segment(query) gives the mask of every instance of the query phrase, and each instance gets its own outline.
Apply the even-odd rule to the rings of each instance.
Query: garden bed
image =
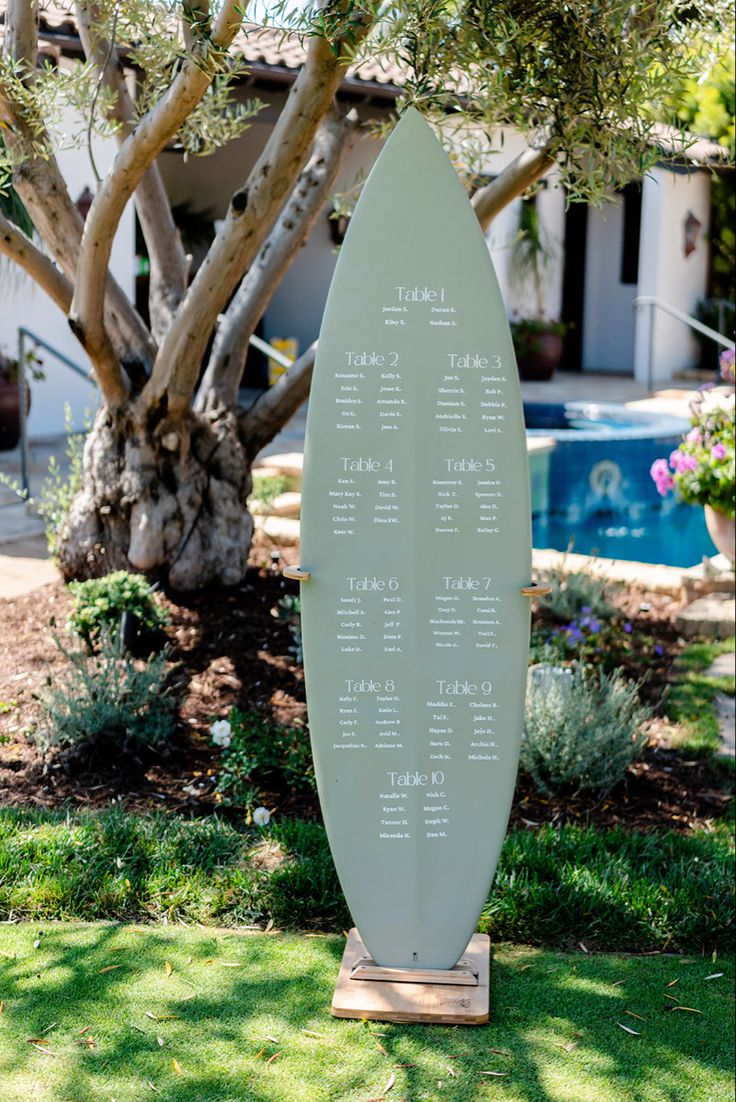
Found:
[[[252,567],[241,587],[163,599],[172,619],[168,628],[174,677],[182,691],[176,737],[162,749],[148,748],[132,758],[118,759],[107,754],[91,759],[57,751],[46,757],[24,732],[40,720],[36,696],[61,673],[67,661],[53,643],[54,632],[63,636],[71,600],[62,583],[46,586],[32,594],[0,602],[3,636],[0,652],[3,681],[0,704],[0,803],[17,806],[102,808],[118,798],[128,809],[141,811],[156,807],[203,815],[218,808],[214,789],[220,754],[209,738],[210,724],[236,707],[264,715],[281,725],[306,727],[303,669],[295,658],[293,640],[286,622],[278,617],[278,601],[296,588],[268,566]],[[654,722],[649,746],[642,760],[629,767],[625,779],[602,800],[592,796],[541,796],[528,777],[519,778],[511,820],[521,827],[564,822],[631,829],[687,831],[723,816],[730,798],[723,786],[723,772],[708,758],[689,757],[670,746],[670,725],[661,717]],[[628,589],[616,598],[631,627],[619,663],[630,677],[648,676],[641,694],[659,713],[684,646],[673,625],[671,597]],[[320,816],[315,797],[273,786],[262,791],[263,803],[280,815]],[[544,612],[538,612],[535,622],[544,624]]]

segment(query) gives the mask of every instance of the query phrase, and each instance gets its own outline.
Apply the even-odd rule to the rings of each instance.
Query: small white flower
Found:
[[[231,724],[226,720],[218,720],[211,725],[210,730],[211,737],[213,744],[225,748],[229,747],[232,739],[232,731]]]
[[[252,817],[254,824],[258,826],[266,826],[270,821],[271,816],[269,811],[263,806],[254,809]]]

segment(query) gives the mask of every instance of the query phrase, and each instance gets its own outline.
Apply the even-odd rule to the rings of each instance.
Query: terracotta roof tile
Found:
[[[233,48],[240,51],[248,61],[282,69],[297,70],[306,58],[306,38],[295,33],[261,26],[256,24],[245,24],[236,38]],[[76,38],[76,24],[71,0],[38,0],[41,32],[67,33]],[[368,58],[350,68],[346,77],[350,80],[373,82],[388,86],[402,84],[403,72],[398,65],[375,58]],[[2,24],[8,0],[0,0],[0,40],[2,37]]]
[[[307,45],[306,39],[298,34],[270,28],[264,28],[251,24],[245,26],[235,40],[235,47],[240,50],[247,60],[290,69],[296,69],[305,61]],[[385,84],[400,85],[406,75],[400,66],[385,59],[369,57],[348,69],[348,78]]]
[[[674,156],[680,161],[685,161],[694,164],[727,164],[729,157],[728,150],[717,142],[706,137],[700,137],[657,122],[651,130],[651,144],[669,156]]]

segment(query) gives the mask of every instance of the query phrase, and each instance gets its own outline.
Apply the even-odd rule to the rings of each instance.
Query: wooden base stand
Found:
[[[460,962],[452,970],[442,971],[382,968],[371,961],[357,929],[353,928],[348,937],[331,1009],[332,1014],[337,1017],[361,1019],[460,1025],[478,1025],[486,1023],[489,1017],[490,942],[487,935],[474,934]]]

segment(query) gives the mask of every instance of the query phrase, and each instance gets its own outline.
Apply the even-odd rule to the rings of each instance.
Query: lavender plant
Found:
[[[40,700],[44,721],[36,736],[45,745],[75,746],[85,744],[92,748],[104,746],[126,751],[161,742],[174,733],[176,698],[167,678],[167,659],[165,655],[152,656],[147,663],[138,662],[125,653],[117,636],[108,630],[101,634],[98,653],[92,654],[85,650],[69,650],[56,638],[56,643],[69,662],[67,670],[50,684]]]
[[[571,787],[576,791],[604,794],[622,779],[630,763],[641,754],[647,740],[642,728],[652,713],[639,704],[639,685],[628,681],[619,672],[594,674],[579,666],[572,667],[571,677],[540,683],[530,680],[527,696],[525,722],[521,748],[520,768],[531,775],[540,790],[547,795]]]

